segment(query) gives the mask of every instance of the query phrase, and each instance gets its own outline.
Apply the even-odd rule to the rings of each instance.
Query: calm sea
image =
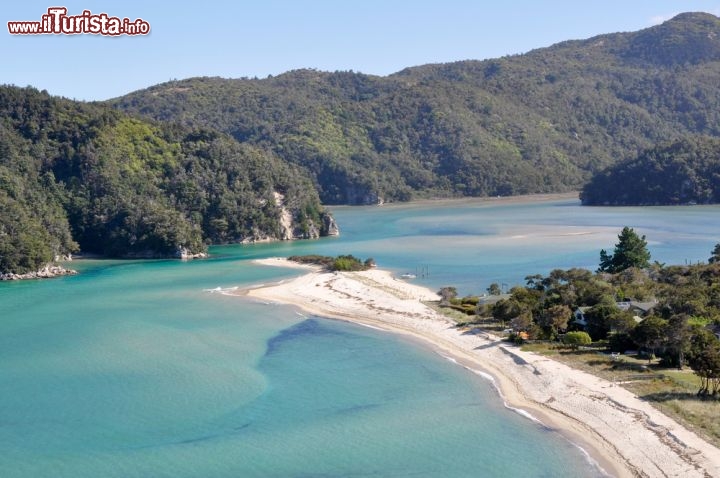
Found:
[[[719,207],[587,209],[572,201],[501,205],[476,201],[333,209],[343,232],[339,238],[271,245],[215,247],[212,259],[185,263],[173,261],[76,261],[79,276],[51,280],[0,284],[0,475],[7,477],[321,477],[491,476],[510,477],[600,476],[580,449],[558,434],[507,409],[487,381],[421,346],[375,330],[298,314],[294,309],[218,294],[217,290],[272,282],[299,274],[295,271],[257,266],[249,259],[310,253],[374,257],[380,266],[399,272],[418,272],[417,283],[433,288],[455,284],[463,293],[482,292],[492,281],[509,288],[529,274],[546,273],[557,267],[596,267],[600,247],[612,248],[621,227],[628,224],[647,237],[654,260],[670,263],[705,261],[720,238]]]

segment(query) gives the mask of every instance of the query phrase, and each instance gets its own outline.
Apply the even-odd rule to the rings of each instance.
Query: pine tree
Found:
[[[600,251],[600,262],[599,271],[604,272],[615,273],[620,272],[631,267],[644,268],[648,267],[651,255],[647,248],[647,242],[644,235],[639,237],[634,230],[635,229],[625,226],[618,237],[619,241],[615,246],[614,253],[609,256],[605,250]]]
[[[719,243],[717,244],[716,244],[712,252],[712,256],[709,259],[709,263],[713,263],[720,262],[720,243]]]

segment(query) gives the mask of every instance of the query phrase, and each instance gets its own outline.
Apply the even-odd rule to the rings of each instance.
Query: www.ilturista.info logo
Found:
[[[105,13],[94,14],[89,10],[85,10],[79,15],[67,15],[67,7],[51,7],[47,9],[47,14],[43,14],[40,21],[11,21],[7,22],[9,33],[17,35],[60,34],[91,34],[115,36],[124,35],[147,35],[150,31],[150,24],[139,18],[133,21],[126,18],[111,17]]]

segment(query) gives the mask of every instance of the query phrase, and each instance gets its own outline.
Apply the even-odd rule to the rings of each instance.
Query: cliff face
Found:
[[[332,215],[326,211],[321,211],[317,219],[299,215],[291,209],[285,197],[282,193],[275,191],[273,194],[275,206],[279,209],[279,225],[277,234],[269,234],[258,231],[243,240],[242,243],[248,243],[282,241],[309,239],[316,239],[320,237],[339,235],[339,229]]]

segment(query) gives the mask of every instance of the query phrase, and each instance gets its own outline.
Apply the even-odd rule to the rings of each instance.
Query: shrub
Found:
[[[592,343],[591,337],[587,332],[581,331],[575,331],[573,332],[568,332],[563,339],[563,343],[570,346],[574,350],[578,350],[579,346],[588,345]]]
[[[351,255],[341,255],[335,258],[329,256],[315,255],[306,255],[304,256],[292,256],[287,259],[291,261],[306,264],[312,264],[319,265],[330,271],[359,271],[366,270],[372,267],[375,263],[373,259],[369,259],[364,262],[357,258]]]

